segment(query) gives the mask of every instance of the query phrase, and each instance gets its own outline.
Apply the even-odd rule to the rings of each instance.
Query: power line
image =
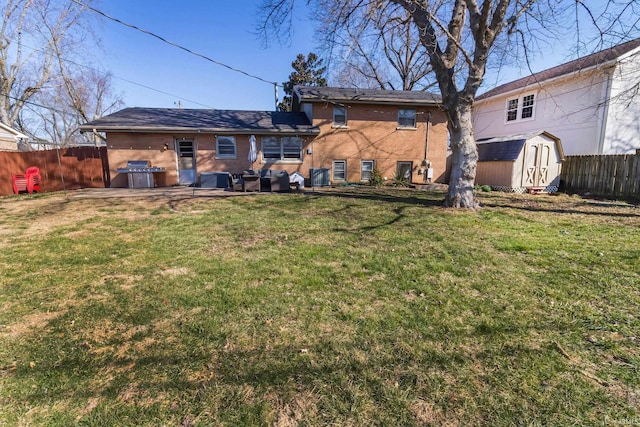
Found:
[[[268,84],[283,87],[276,82],[272,82],[247,72],[228,65],[178,44],[168,40],[150,31],[140,28],[135,25],[125,22],[117,18],[111,16],[101,11],[83,3],[78,0],[72,0],[73,2],[106,18],[113,21],[153,37],[156,38],[165,43],[180,49],[188,53],[206,60],[210,62],[246,76]]]
[[[116,79],[121,80],[128,83],[165,95],[184,101],[207,108],[211,109],[215,109],[214,107],[205,104],[182,97],[184,96],[169,93],[165,91],[155,88],[112,74],[111,76]],[[96,68],[81,64],[66,58],[59,58],[63,61],[74,65],[80,67],[94,71],[99,72],[103,72]],[[36,51],[41,50],[30,46],[24,45],[22,46],[30,49]]]

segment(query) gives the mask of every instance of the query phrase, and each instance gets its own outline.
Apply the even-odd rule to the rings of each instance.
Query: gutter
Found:
[[[316,135],[320,133],[319,128],[314,128],[307,130],[299,130],[293,129],[289,130],[273,129],[244,129],[240,130],[218,129],[180,128],[160,128],[156,127],[152,128],[146,127],[96,127],[83,125],[79,127],[81,132],[116,132],[139,133],[169,133],[180,134],[207,133],[227,135],[247,135],[259,133],[262,134],[277,134]]]

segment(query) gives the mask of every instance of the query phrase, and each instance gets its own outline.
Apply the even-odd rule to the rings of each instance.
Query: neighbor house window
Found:
[[[275,161],[276,160],[302,160],[302,140],[298,137],[263,137],[262,142],[262,147],[263,159]]]
[[[398,128],[416,128],[416,109],[399,109],[398,114]]]
[[[371,179],[371,177],[374,167],[374,161],[372,160],[365,160],[361,161],[361,180],[363,181],[367,181]]]
[[[508,100],[507,105],[507,121],[513,121],[517,119],[518,109],[518,102],[519,100],[517,98],[515,99]]]
[[[336,127],[342,127],[347,126],[347,123],[346,110],[344,106],[334,106],[333,113],[333,126]]]
[[[334,160],[333,163],[333,180],[336,181],[346,181],[346,161],[344,160]]]
[[[533,117],[534,95],[532,94],[524,97],[523,98],[522,107],[521,118],[524,119]]]
[[[223,158],[236,159],[236,146],[235,137],[231,136],[218,136],[216,139],[216,158],[225,159]]]
[[[509,99],[507,100],[506,113],[506,121],[509,122],[532,119],[534,116],[534,112],[535,94],[529,94],[522,97]]]

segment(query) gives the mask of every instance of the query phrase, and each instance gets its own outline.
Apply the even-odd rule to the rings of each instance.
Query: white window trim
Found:
[[[268,136],[262,138],[261,155],[261,162],[264,164],[299,164],[303,163],[303,149],[304,141],[302,137],[286,136],[282,137],[278,136]],[[284,149],[283,138],[298,138],[300,141],[300,157],[295,159],[289,158],[284,158]],[[264,158],[264,138],[275,138],[278,140],[280,148],[280,159],[272,158]]]
[[[332,165],[332,180],[336,181],[345,182],[347,181],[347,161],[345,160],[333,160]],[[335,175],[335,167],[336,163],[342,163],[344,166],[344,178],[336,178]]]
[[[538,101],[538,96],[537,92],[527,92],[529,93],[524,93],[517,96],[508,97],[505,102],[505,107],[504,111],[503,118],[505,124],[511,124],[524,122],[531,121],[535,120]],[[524,98],[528,96],[533,96],[532,116],[527,118],[522,118],[522,112],[523,110]],[[513,100],[518,99],[518,106],[515,120],[508,120],[507,117],[509,110],[509,101]]]
[[[237,146],[235,136],[222,135],[216,137],[216,154],[215,158],[218,159],[237,159]],[[234,150],[234,154],[232,155],[220,155],[219,152],[219,140],[220,138],[224,138],[229,139],[233,141]]]
[[[417,128],[417,109],[413,108],[399,108],[398,110],[397,125],[397,129],[400,130],[416,130]],[[413,126],[404,126],[400,125],[400,111],[414,111],[414,122]]]
[[[346,128],[348,127],[348,123],[347,110],[346,106],[335,106],[333,107],[332,118],[332,127],[335,128]],[[336,108],[342,108],[344,111],[344,118],[345,116],[344,124],[336,124],[335,117],[336,116],[335,112]]]
[[[364,178],[363,175],[364,169],[363,167],[365,163],[371,163],[371,169],[370,171],[366,171],[373,175],[373,171],[375,170],[375,161],[373,160],[361,160],[360,175],[360,180],[363,181],[367,181],[371,178]]]

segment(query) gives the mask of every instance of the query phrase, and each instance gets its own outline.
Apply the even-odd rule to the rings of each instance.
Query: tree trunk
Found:
[[[449,120],[448,124],[452,154],[451,174],[448,193],[444,203],[445,207],[476,209],[480,207],[479,203],[475,196],[474,188],[478,155],[473,130],[470,105],[460,103],[449,110]]]

